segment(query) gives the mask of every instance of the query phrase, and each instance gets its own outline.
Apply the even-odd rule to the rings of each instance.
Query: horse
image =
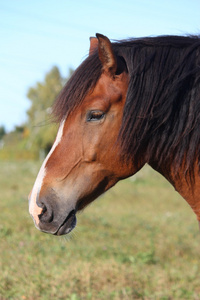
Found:
[[[121,180],[133,175],[139,171],[144,165],[148,164],[167,179],[175,189],[189,204],[196,215],[197,219],[200,225],[200,36],[162,36],[139,38],[111,42],[108,37],[97,33],[95,37],[90,38],[90,44],[89,55],[75,71],[58,96],[53,106],[53,112],[56,119],[60,124],[54,144],[42,165],[39,172],[29,198],[29,211],[37,228],[43,232],[60,235],[68,234],[76,225],[76,213],[82,209]]]

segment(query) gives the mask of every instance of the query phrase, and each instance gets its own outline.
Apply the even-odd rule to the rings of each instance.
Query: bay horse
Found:
[[[37,228],[42,231],[56,235],[68,234],[76,226],[76,212],[82,209],[114,185],[120,180],[131,176],[140,170],[146,163],[165,177],[186,200],[194,211],[200,224],[200,36],[163,36],[132,39],[112,42],[104,35],[96,34],[96,37],[90,38],[90,48],[89,55],[77,69],[62,90],[53,107],[54,114],[60,125],[54,144],[42,165],[29,198],[29,210]]]

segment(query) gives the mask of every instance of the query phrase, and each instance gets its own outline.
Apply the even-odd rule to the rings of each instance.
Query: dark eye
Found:
[[[87,122],[93,122],[102,120],[104,118],[105,114],[103,111],[97,110],[92,110],[94,111],[89,111],[87,114]]]

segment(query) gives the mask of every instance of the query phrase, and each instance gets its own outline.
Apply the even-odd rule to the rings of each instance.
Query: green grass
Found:
[[[196,218],[188,205],[159,174],[146,167],[135,177],[121,182],[78,215],[78,225],[74,232],[68,237],[56,237],[39,232],[34,226],[28,212],[28,205],[27,196],[34,182],[40,164],[35,162],[5,162],[0,162],[0,184],[1,190],[0,213],[0,300],[7,299],[61,299],[65,300],[100,299],[196,299],[200,299],[200,235]]]

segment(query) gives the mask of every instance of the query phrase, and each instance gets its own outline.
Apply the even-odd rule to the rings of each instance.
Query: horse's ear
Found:
[[[94,52],[98,47],[98,39],[95,37],[90,37],[90,44],[89,55],[93,54]]]
[[[116,57],[112,48],[112,45],[109,39],[105,36],[97,33],[96,35],[99,42],[98,45],[99,58],[101,62],[103,67],[103,71],[110,75],[110,76],[114,77],[115,73],[116,75],[117,67],[117,61]]]

